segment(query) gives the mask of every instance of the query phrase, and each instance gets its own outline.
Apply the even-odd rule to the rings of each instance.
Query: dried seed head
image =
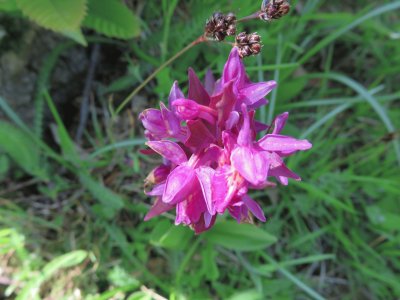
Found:
[[[288,2],[284,0],[263,0],[261,8],[261,12],[259,16],[262,20],[266,21],[270,21],[274,19],[278,19],[282,17],[287,14],[290,10],[290,6]]]
[[[233,13],[229,13],[226,15],[218,12],[213,14],[211,18],[207,20],[205,27],[205,35],[208,37],[213,38],[219,41],[224,40],[226,36],[230,36],[235,35],[236,31],[236,17]]]
[[[262,47],[261,43],[261,39],[259,35],[257,33],[247,34],[244,32],[237,34],[235,41],[236,41],[235,46],[239,47],[238,48],[239,56],[242,58],[260,53]]]

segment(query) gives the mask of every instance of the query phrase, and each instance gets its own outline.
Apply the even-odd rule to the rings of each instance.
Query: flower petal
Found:
[[[232,80],[235,80],[235,82],[240,83],[244,81],[245,73],[245,71],[243,63],[239,56],[238,49],[237,47],[233,47],[231,51],[228,59],[224,67],[222,78],[223,79],[223,83],[226,83]]]
[[[183,165],[182,165],[175,168],[169,175],[166,181],[162,199],[164,203],[172,205],[180,202],[184,200],[191,194],[193,194],[197,187],[198,189],[198,181],[195,175],[193,168]]]
[[[148,192],[145,192],[146,195],[151,196],[159,196],[163,195],[163,192],[165,188],[165,184],[159,184],[155,186],[154,186],[152,190]]]
[[[209,95],[212,95],[214,91],[215,87],[215,79],[211,70],[212,69],[208,69],[205,76],[204,84],[205,88]]]
[[[201,120],[191,120],[187,122],[187,126],[189,130],[188,136],[184,143],[186,145],[185,146],[189,147],[194,148],[196,152],[206,147],[216,140],[215,139],[215,138]]]
[[[144,127],[153,135],[158,136],[162,136],[160,137],[166,136],[166,130],[165,125],[163,121],[162,115],[160,110],[154,109],[146,109],[139,115],[139,119],[140,119]]]
[[[189,73],[189,83],[188,94],[188,98],[194,100],[198,103],[202,105],[208,106],[210,102],[210,97],[192,68],[189,68],[188,75]]]
[[[248,105],[252,105],[257,102],[259,101],[272,91],[276,86],[276,82],[274,81],[270,81],[266,82],[262,82],[245,85],[244,87],[240,89],[240,98]]]
[[[176,99],[185,98],[183,93],[180,89],[177,81],[175,81],[170,91],[169,98],[169,107],[172,108],[172,104]]]
[[[247,208],[251,211],[254,216],[261,221],[264,222],[266,221],[266,218],[264,214],[262,209],[259,204],[247,195],[244,195],[242,198],[243,203],[245,204]]]
[[[212,182],[212,196],[215,206],[215,212],[222,214],[229,205],[231,201],[236,194],[239,187],[243,182],[243,179],[236,175],[234,169],[227,165],[226,165],[217,169],[213,177]]]
[[[175,224],[177,225],[182,223],[188,225],[196,223],[200,220],[203,214],[207,209],[200,189],[196,189],[189,195],[188,195],[186,200],[178,203],[176,207],[176,215]]]
[[[275,117],[273,124],[274,129],[273,130],[272,134],[279,134],[282,130],[285,125],[286,122],[288,118],[289,114],[288,112],[285,112]]]
[[[293,153],[297,151],[310,149],[313,145],[307,140],[299,140],[289,136],[280,135],[276,134],[268,134],[261,139],[258,143],[259,146],[266,151],[275,152]]]
[[[146,142],[146,146],[147,145],[162,156],[167,159],[178,165],[187,161],[187,157],[185,153],[180,146],[176,143],[171,141],[165,140],[161,141],[150,141]]]
[[[166,204],[161,201],[161,197],[157,197],[157,198],[151,209],[148,212],[144,218],[144,221],[147,221],[154,217],[155,217],[161,214],[174,208],[174,206]]]
[[[175,114],[175,113],[170,110],[161,102],[160,104],[161,112],[165,127],[168,133],[171,137],[178,137],[181,131],[180,121],[176,115]]]
[[[268,174],[269,163],[267,158],[265,152],[259,151],[254,150],[247,147],[238,147],[232,152],[231,156],[232,166],[248,181],[253,185],[257,185],[261,184],[265,181]]]
[[[196,174],[200,184],[202,191],[203,196],[207,207],[207,209],[210,215],[214,215],[215,213],[215,209],[212,196],[212,180],[215,173],[215,170],[210,167],[204,167],[204,166],[196,169]]]
[[[232,111],[229,115],[229,116],[225,123],[225,128],[226,130],[230,130],[235,126],[236,126],[239,121],[240,117],[239,113],[236,111]]]
[[[176,113],[181,119],[186,120],[190,120],[198,118],[200,110],[199,104],[193,100],[181,98],[180,99],[176,99],[172,104],[174,108]]]

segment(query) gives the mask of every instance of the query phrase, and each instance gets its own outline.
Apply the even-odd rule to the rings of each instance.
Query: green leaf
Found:
[[[14,11],[18,10],[18,7],[16,3],[16,0],[0,0],[0,11],[5,11],[7,12]]]
[[[45,28],[60,32],[71,31],[75,31],[79,28],[86,13],[86,0],[17,0],[18,6],[24,14],[29,18]]]
[[[177,226],[171,225],[170,221],[164,220],[158,222],[151,235],[151,243],[157,246],[172,249],[184,249],[190,239],[193,235],[193,232],[186,227],[182,226]]]
[[[307,84],[308,80],[307,78],[303,77],[296,77],[298,78],[294,78],[284,81],[283,83],[279,83],[277,95],[277,98],[281,103],[286,102],[291,99],[295,97],[302,92]]]
[[[61,269],[70,267],[75,266],[81,263],[85,260],[88,255],[89,254],[85,251],[81,250],[77,250],[57,257],[48,263],[43,269],[42,276],[43,276],[43,280],[47,280],[48,279],[56,272]]]
[[[260,228],[250,224],[239,224],[234,221],[222,221],[216,224],[211,230],[204,234],[210,243],[211,242],[217,245],[223,246],[229,249],[241,251],[251,251],[263,249],[273,244],[278,240],[273,236]]]
[[[129,9],[118,1],[114,0],[89,0],[88,5],[88,14],[84,20],[83,25],[99,32],[107,36],[112,37],[126,39],[132,38],[136,36],[140,33],[139,28],[139,20]]]
[[[62,34],[78,43],[79,44],[86,47],[87,46],[87,42],[83,34],[82,33],[81,29],[78,28],[71,31],[65,31],[61,32]]]
[[[0,121],[0,151],[4,151],[17,164],[24,170],[29,174],[36,176],[42,179],[46,179],[47,178],[45,170],[42,166],[41,161],[41,157],[39,149],[30,136],[21,130],[6,122]]]

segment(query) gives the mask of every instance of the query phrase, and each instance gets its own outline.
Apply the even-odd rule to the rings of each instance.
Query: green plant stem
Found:
[[[177,271],[177,273],[175,281],[178,286],[181,284],[181,279],[187,265],[194,254],[199,245],[203,238],[202,236],[197,236],[197,238],[196,240],[191,247],[187,252],[180,265]]]
[[[169,59],[166,61],[146,78],[140,85],[129,94],[117,108],[115,111],[115,115],[118,115],[124,107],[128,104],[130,100],[142,90],[156,75],[166,67],[182,55],[196,45],[205,41],[206,41],[206,38],[202,35],[182,49]]]
[[[237,19],[237,23],[246,22],[251,20],[258,19],[260,15],[261,11],[258,11],[248,16],[242,18],[238,20]]]

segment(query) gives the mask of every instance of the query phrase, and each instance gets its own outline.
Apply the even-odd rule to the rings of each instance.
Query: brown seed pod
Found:
[[[263,0],[261,7],[261,12],[259,16],[261,20],[268,21],[275,20],[279,19],[285,15],[290,11],[290,5],[287,1],[283,0]]]
[[[245,32],[241,32],[236,36],[235,40],[235,44],[238,48],[239,56],[242,58],[246,57],[260,53],[262,46],[261,41],[261,37],[256,33],[246,34]]]
[[[210,19],[207,20],[204,31],[206,36],[220,41],[224,40],[226,36],[231,36],[236,34],[236,17],[233,13],[229,13],[225,15],[221,13],[217,12],[212,15]]]

